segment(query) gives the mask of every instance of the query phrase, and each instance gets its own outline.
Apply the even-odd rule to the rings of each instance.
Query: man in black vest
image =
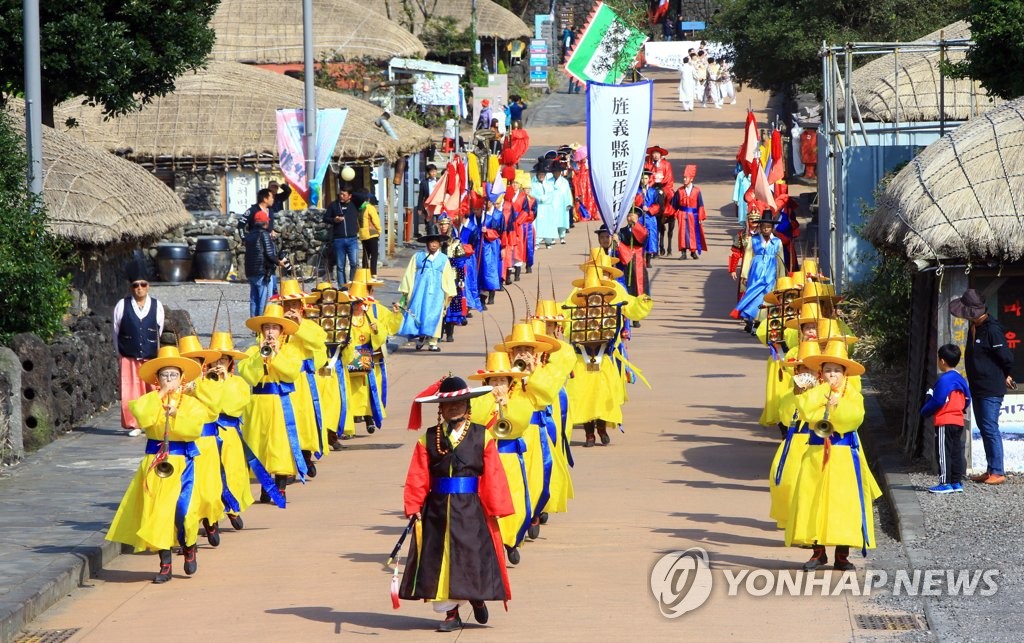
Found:
[[[156,387],[156,382],[143,382],[139,376],[139,367],[157,355],[164,322],[164,309],[162,304],[148,294],[149,284],[141,267],[132,265],[128,271],[132,294],[116,303],[113,313],[112,334],[114,346],[119,356],[120,370],[121,424],[131,437],[136,437],[142,433],[134,416],[129,409],[128,404]]]

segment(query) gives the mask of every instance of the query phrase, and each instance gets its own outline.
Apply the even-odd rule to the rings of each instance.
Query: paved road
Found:
[[[631,357],[653,383],[653,390],[633,385],[625,412],[625,433],[614,433],[611,446],[584,450],[574,443],[576,498],[567,514],[553,516],[538,541],[525,546],[521,564],[510,572],[514,594],[507,613],[494,605],[488,626],[469,624],[461,634],[468,640],[682,640],[893,640],[858,626],[858,615],[910,616],[893,606],[857,596],[726,597],[727,574],[797,570],[807,553],[786,547],[768,516],[767,470],[778,440],[755,424],[763,401],[764,351],[725,316],[734,301],[734,286],[724,269],[729,249],[731,168],[744,117],[740,108],[678,112],[673,78],[667,73],[657,87],[652,141],[668,148],[678,176],[684,163],[697,163],[709,213],[709,251],[697,261],[656,260],[652,288],[658,305],[630,345]],[[439,356],[402,349],[393,357],[390,417],[383,431],[351,440],[348,450],[328,456],[316,481],[290,491],[287,511],[256,505],[245,515],[246,529],[238,534],[226,528],[220,549],[199,548],[199,574],[158,587],[149,583],[156,565],[152,555],[123,555],[33,623],[31,629],[78,628],[74,641],[181,640],[183,636],[228,636],[243,640],[327,640],[348,634],[414,640],[428,636],[436,617],[425,605],[407,602],[393,612],[388,597],[389,576],[381,567],[402,527],[402,483],[416,434],[403,429],[408,400],[430,381],[448,371],[467,374],[483,366],[484,338],[477,318]],[[705,606],[678,619],[663,618],[649,588],[650,571],[663,554],[694,547],[709,551],[715,588]],[[96,493],[84,493],[92,466],[48,471],[64,476],[73,503],[88,497],[82,531],[93,537],[108,521],[130,474],[130,443],[97,429],[90,462],[111,460],[124,465],[105,473]],[[532,299],[538,275],[546,293],[549,266],[562,296],[587,250],[591,226],[577,226],[567,245],[538,251],[540,269],[520,283]],[[536,145],[551,146],[585,138],[581,121],[540,126],[543,104],[529,131]],[[868,560],[883,566],[900,565],[899,548],[889,540]],[[506,330],[513,319],[506,301],[499,299],[492,318]],[[582,96],[555,95],[554,101],[584,101]],[[399,274],[394,268],[381,271],[392,284]],[[763,110],[764,95],[751,94],[755,107]],[[196,306],[217,299],[203,294]]]

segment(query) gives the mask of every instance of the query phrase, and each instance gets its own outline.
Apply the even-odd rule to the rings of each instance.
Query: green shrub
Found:
[[[21,134],[13,129],[7,116],[0,111],[0,343],[8,341],[13,334],[31,331],[47,341],[63,330],[62,320],[70,302],[70,277],[63,266],[67,246],[47,231],[45,207],[27,190],[26,179],[27,162]]]

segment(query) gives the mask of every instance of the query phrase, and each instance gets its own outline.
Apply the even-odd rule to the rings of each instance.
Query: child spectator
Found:
[[[966,467],[964,451],[964,413],[970,400],[968,383],[955,369],[961,358],[961,349],[953,344],[945,344],[938,349],[938,367],[941,373],[933,388],[928,391],[925,403],[921,410],[921,416],[928,417],[933,415],[936,432],[936,452],[939,460],[940,474],[939,484],[928,489],[931,493],[944,494],[963,491],[962,482]]]

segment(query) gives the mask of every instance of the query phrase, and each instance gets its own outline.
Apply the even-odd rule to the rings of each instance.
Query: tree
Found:
[[[970,0],[967,19],[971,26],[972,38],[975,44],[969,49],[965,60],[950,66],[951,75],[960,78],[973,78],[979,81],[989,94],[1008,100],[1024,95],[1024,77],[1020,73],[1024,60],[1024,0]]]
[[[724,0],[720,11],[709,26],[707,39],[732,45],[735,50],[734,74],[739,79],[759,89],[788,91],[792,89],[819,91],[821,82],[821,64],[819,52],[823,42],[831,44],[853,41],[905,41],[915,39],[964,17],[968,0],[778,0],[771,4],[759,0]]]
[[[69,278],[64,267],[67,261],[64,244],[50,234],[46,227],[46,213],[41,203],[27,190],[26,177],[27,162],[23,147],[22,133],[13,129],[5,113],[0,109],[0,301],[5,302],[0,308],[0,343],[17,333],[32,332],[48,340],[63,329],[62,320],[70,302]]]
[[[89,104],[102,105],[105,115],[114,116],[137,110],[155,98],[171,92],[178,76],[203,66],[213,46],[215,34],[208,25],[220,0],[48,0],[40,4],[43,122],[53,127],[53,106],[74,96],[84,96]],[[0,91],[9,95],[23,90],[23,21],[22,0],[0,0]]]

